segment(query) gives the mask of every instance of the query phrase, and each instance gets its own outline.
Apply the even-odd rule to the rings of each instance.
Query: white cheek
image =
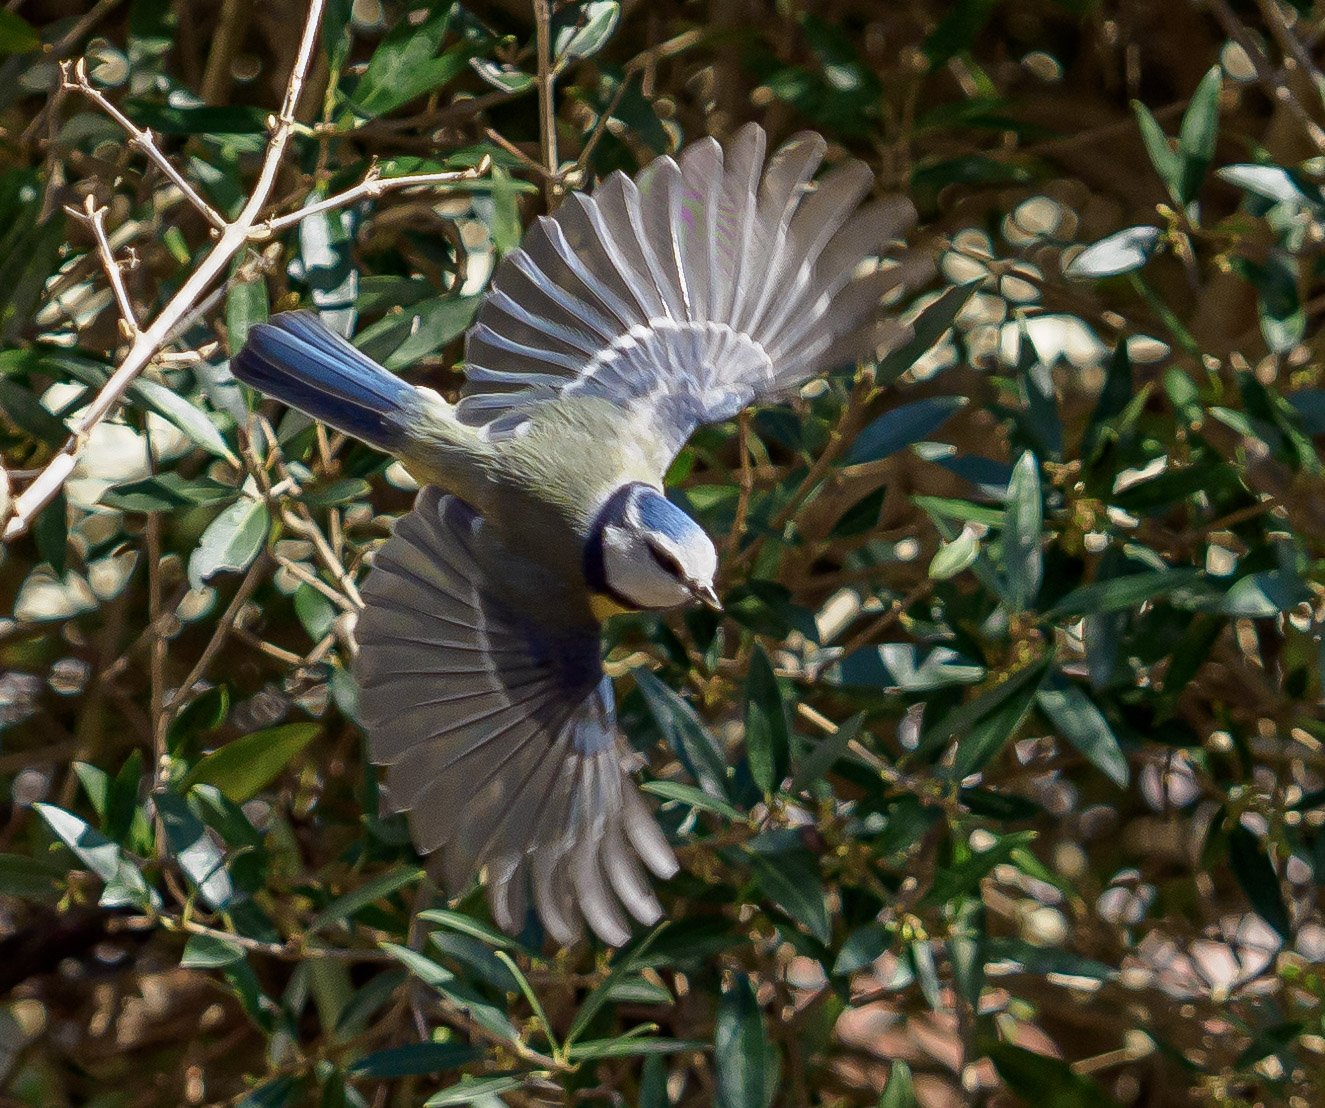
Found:
[[[642,609],[663,609],[691,603],[692,599],[687,589],[679,582],[660,568],[642,541],[634,541],[619,532],[617,536],[608,536],[604,544],[604,574],[609,588],[621,598]]]

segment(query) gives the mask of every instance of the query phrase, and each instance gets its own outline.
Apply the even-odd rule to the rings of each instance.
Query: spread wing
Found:
[[[873,175],[861,162],[845,163],[811,184],[826,151],[823,138],[809,132],[793,138],[765,163],[765,133],[750,124],[724,149],[711,138],[688,146],[678,161],[659,157],[633,180],[618,172],[591,195],[572,194],[554,216],[539,219],[520,248],[503,259],[466,342],[468,380],[458,408],[461,418],[495,438],[517,433],[539,405],[574,393],[608,398],[647,423],[669,460],[699,423],[729,419],[753,401],[769,398],[881,345],[897,345],[908,331],[879,310],[883,295],[928,273],[928,262],[861,266],[897,241],[915,222],[914,208],[902,197],[864,203]]]
[[[522,928],[530,898],[549,933],[563,945],[578,939],[584,920],[605,942],[620,946],[631,934],[621,906],[642,923],[653,923],[662,913],[640,861],[661,878],[676,872],[676,863],[649,810],[622,768],[625,749],[616,724],[611,684],[601,670],[598,626],[538,627],[504,605],[493,588],[481,519],[461,501],[429,487],[379,551],[363,590],[366,606],[355,633],[360,647],[355,669],[372,759],[385,765],[392,805],[408,813],[414,842],[425,852],[442,848],[447,884],[456,891],[484,866],[494,918],[508,932]]]

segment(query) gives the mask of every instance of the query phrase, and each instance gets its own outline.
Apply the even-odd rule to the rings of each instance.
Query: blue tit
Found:
[[[239,380],[401,460],[425,488],[376,555],[362,592],[354,671],[372,760],[385,766],[390,802],[406,813],[419,851],[442,850],[443,874],[453,892],[485,873],[493,917],[509,933],[523,928],[530,904],[557,943],[572,944],[587,925],[608,945],[627,941],[633,919],[650,925],[662,914],[647,873],[666,879],[678,869],[674,854],[627,772],[628,749],[617,728],[612,687],[601,665],[600,622],[620,610],[660,610],[699,602],[715,606],[716,547],[701,527],[662,493],[666,469],[698,424],[731,419],[752,403],[779,397],[814,375],[900,343],[910,332],[884,311],[882,298],[922,279],[927,265],[882,260],[915,222],[910,202],[896,197],[868,200],[873,174],[852,160],[815,179],[827,146],[818,134],[799,134],[766,160],[766,133],[749,124],[724,147],[709,138],[655,161],[633,179],[614,172],[591,195],[573,194],[501,261],[466,339],[466,383],[456,404],[389,373],[305,312],[286,313],[252,329],[231,367]]]

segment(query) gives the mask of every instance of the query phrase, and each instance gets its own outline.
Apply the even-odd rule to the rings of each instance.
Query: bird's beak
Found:
[[[693,595],[706,606],[711,609],[719,612],[723,611],[723,605],[711,584],[696,585],[693,589]]]

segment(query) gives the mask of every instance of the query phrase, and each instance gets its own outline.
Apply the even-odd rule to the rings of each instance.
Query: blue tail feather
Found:
[[[252,327],[244,347],[231,360],[231,370],[239,380],[379,449],[392,452],[403,442],[408,425],[420,402],[416,388],[388,371],[323,325],[312,312],[295,311],[278,314],[268,322]]]

